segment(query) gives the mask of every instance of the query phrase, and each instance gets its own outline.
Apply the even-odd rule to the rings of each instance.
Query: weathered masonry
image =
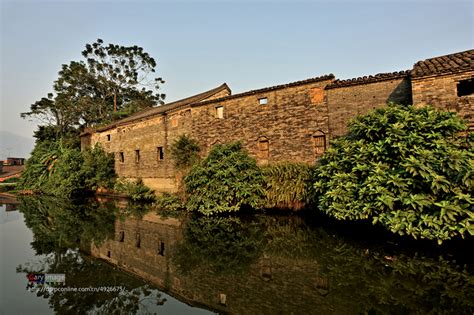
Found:
[[[175,187],[175,174],[172,162],[168,154],[169,145],[182,134],[186,134],[198,140],[205,154],[214,144],[240,140],[248,151],[261,164],[287,161],[311,163],[326,150],[333,138],[343,135],[350,119],[391,102],[402,104],[429,105],[457,112],[466,119],[470,129],[474,130],[474,74],[473,65],[474,49],[462,52],[433,58],[416,63],[412,70],[381,74],[346,80],[338,80],[331,74],[305,80],[232,95],[230,88],[225,83],[214,89],[165,105],[145,110],[109,125],[84,132],[81,136],[81,148],[100,143],[106,151],[114,153],[117,174],[122,177],[142,178],[145,184],[157,191],[173,191]]]

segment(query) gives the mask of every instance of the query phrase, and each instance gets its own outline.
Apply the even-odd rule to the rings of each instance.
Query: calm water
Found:
[[[89,200],[85,203],[28,197],[20,199],[18,205],[1,205],[0,210],[0,314],[97,314],[193,314],[216,313],[249,314],[378,314],[435,313],[472,314],[474,307],[474,278],[471,240],[443,245],[441,249],[428,242],[416,243],[387,235],[370,227],[342,224],[325,219],[261,215],[217,218],[182,218],[159,214],[144,207],[120,202]],[[39,284],[28,280],[27,274],[63,274],[66,282]]]

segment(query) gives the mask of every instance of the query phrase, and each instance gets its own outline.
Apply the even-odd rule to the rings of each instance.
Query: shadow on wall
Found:
[[[411,79],[407,77],[407,78],[403,79],[390,94],[387,100],[387,103],[394,103],[404,105],[409,105],[413,103],[412,93],[411,92],[412,90]]]

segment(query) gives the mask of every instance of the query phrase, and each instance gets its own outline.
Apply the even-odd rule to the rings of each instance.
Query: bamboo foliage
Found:
[[[262,169],[266,182],[266,191],[267,207],[272,208],[291,208],[297,210],[305,206],[309,200],[309,195],[311,175],[314,167],[301,163],[296,163],[285,162],[266,166]]]

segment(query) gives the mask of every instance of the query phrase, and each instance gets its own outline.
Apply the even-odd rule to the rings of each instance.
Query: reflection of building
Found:
[[[5,211],[7,212],[11,212],[19,210],[18,209],[18,204],[7,204],[5,205],[6,207]]]
[[[202,307],[221,313],[244,314],[312,314],[319,309],[318,313],[331,311],[346,313],[350,312],[346,305],[336,305],[326,297],[330,291],[329,279],[320,275],[318,262],[313,259],[286,258],[264,253],[245,271],[217,273],[213,270],[201,266],[191,270],[181,270],[177,266],[173,256],[180,241],[183,241],[183,227],[180,221],[173,219],[163,219],[156,215],[145,215],[144,220],[133,219],[117,220],[115,224],[115,239],[106,241],[98,247],[92,246],[91,255],[105,260],[127,271],[137,275],[155,284],[167,293],[191,305]]]
[[[120,177],[141,178],[145,184],[158,191],[175,190],[175,179],[173,165],[169,158],[169,146],[180,134],[188,134],[198,141],[204,152],[215,144],[241,140],[245,148],[262,164],[282,161],[311,162],[325,151],[333,138],[343,135],[347,130],[347,121],[374,108],[384,106],[388,102],[402,103],[430,104],[442,109],[458,111],[468,121],[470,128],[474,128],[473,87],[473,66],[474,49],[463,52],[429,59],[415,64],[413,70],[381,74],[346,80],[336,80],[332,74],[306,80],[231,95],[231,91],[226,84],[200,94],[162,106],[145,110],[129,117],[85,133],[81,137],[82,148],[99,143],[108,151],[115,153],[116,171]]]

